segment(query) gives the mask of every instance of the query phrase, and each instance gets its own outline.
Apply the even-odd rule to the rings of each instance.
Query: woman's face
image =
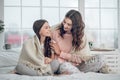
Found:
[[[46,37],[50,37],[51,36],[51,32],[50,27],[48,23],[49,22],[45,22],[42,27],[40,31],[39,32],[40,35]]]
[[[72,20],[69,18],[65,18],[63,21],[64,30],[69,33],[71,33],[72,25]]]

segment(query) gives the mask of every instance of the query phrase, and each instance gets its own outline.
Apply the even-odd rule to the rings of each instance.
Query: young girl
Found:
[[[40,20],[38,20],[34,22],[33,27],[33,31],[34,31],[36,35],[31,39],[28,39],[28,40],[24,42],[21,52],[21,55],[20,55],[18,63],[16,67],[16,73],[24,75],[38,76],[47,75],[51,75],[53,74],[51,68],[50,63],[52,60],[52,52],[51,52],[49,43],[51,39],[50,36],[51,36],[50,27],[47,21],[42,19]]]

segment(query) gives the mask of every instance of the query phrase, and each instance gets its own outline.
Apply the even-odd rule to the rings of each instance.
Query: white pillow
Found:
[[[0,69],[2,67],[6,67],[18,65],[17,64],[19,58],[20,52],[12,51],[7,50],[9,51],[4,51],[0,52]]]

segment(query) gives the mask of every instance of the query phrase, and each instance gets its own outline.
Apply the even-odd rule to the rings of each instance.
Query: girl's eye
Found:
[[[45,29],[50,29],[50,26],[46,26]]]
[[[68,24],[68,26],[72,26],[72,24]]]

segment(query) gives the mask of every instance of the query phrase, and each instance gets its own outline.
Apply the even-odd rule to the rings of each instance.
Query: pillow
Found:
[[[4,51],[0,52],[0,68],[3,67],[13,66],[17,65],[18,60],[19,58],[20,52],[14,51],[10,50],[12,51],[9,50]]]

